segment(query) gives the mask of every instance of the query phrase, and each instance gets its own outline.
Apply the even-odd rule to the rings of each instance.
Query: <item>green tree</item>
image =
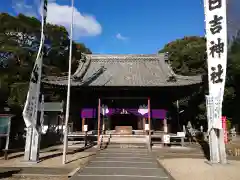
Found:
[[[165,45],[163,49],[158,52],[167,52],[168,54],[172,69],[173,69],[176,74],[188,76],[197,75],[203,75],[204,78],[207,73],[206,50],[206,42],[205,38],[201,37],[193,36],[185,37],[181,39],[178,39]],[[196,123],[195,119],[200,120],[206,120],[205,102],[204,98],[207,93],[207,88],[204,83],[200,86],[198,91],[186,96],[185,98],[179,100],[179,104],[183,110],[185,109],[183,116],[182,114],[183,119],[188,120],[192,120]]]
[[[21,14],[15,17],[3,12],[0,16],[0,85],[0,92],[7,95],[1,98],[1,102],[7,102],[11,106],[15,106],[22,107],[25,101],[26,95],[28,88],[29,80],[36,57],[39,45],[40,37],[40,30],[41,24],[39,20],[33,17],[28,17]],[[62,26],[47,24],[45,32],[46,40],[46,44],[44,45],[47,55],[43,60],[43,76],[48,75],[60,75],[67,71],[69,53],[68,49],[69,45],[69,36],[67,30]],[[73,42],[73,56],[72,69],[75,70],[77,66],[77,60],[80,59],[81,52],[88,53],[92,53],[84,44]]]
[[[180,101],[180,105],[185,106],[189,111],[187,112],[191,114],[191,117],[195,117],[194,121],[195,120],[206,120],[206,116],[205,95],[208,94],[207,64],[206,55],[206,40],[202,37],[198,37],[195,36],[191,37],[185,37],[182,39],[178,39],[165,45],[163,49],[158,52],[168,52],[171,65],[176,74],[187,75],[187,76],[192,75],[202,74],[204,78],[203,79],[203,83],[200,88],[198,92],[195,92],[191,95]],[[240,86],[238,82],[240,82],[240,32],[235,38],[234,38],[229,47],[227,71],[226,82],[223,105],[223,115],[225,115],[229,118],[232,119],[235,124],[240,122],[237,121],[240,117],[237,107],[240,105]]]
[[[240,104],[240,84],[239,86],[240,78],[240,33],[238,33],[236,37],[234,37],[230,45],[228,55],[228,59],[227,72],[226,81],[225,96],[223,104],[223,114],[232,119],[232,124],[239,124],[239,120],[240,116],[238,112],[238,108]]]
[[[169,54],[169,59],[170,59],[173,70],[178,74],[190,76],[188,75],[194,75],[201,74],[206,72],[206,43],[205,38],[201,37],[193,36],[189,36],[191,37],[185,37],[181,39],[178,39],[165,45],[163,49],[158,52],[168,52]]]

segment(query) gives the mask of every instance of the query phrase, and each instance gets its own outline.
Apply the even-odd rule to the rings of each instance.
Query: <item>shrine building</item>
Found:
[[[202,82],[202,76],[185,76],[174,74],[166,53],[159,54],[143,55],[144,54],[134,55],[129,54],[123,55],[95,54],[83,54],[76,71],[71,77],[70,119],[68,124],[72,124],[72,131],[77,132],[83,131],[87,126],[87,131],[92,131],[101,129],[113,133],[118,133],[120,127],[132,127],[132,134],[140,133],[145,131],[146,124],[150,123],[150,129],[154,131],[163,131],[164,123],[171,124],[171,130],[173,131],[177,128],[176,115],[176,107],[172,104],[177,100],[197,90]],[[51,77],[44,78],[44,83],[49,85],[57,91],[61,91],[64,96],[61,97],[66,103],[67,81],[67,76],[55,77]]]

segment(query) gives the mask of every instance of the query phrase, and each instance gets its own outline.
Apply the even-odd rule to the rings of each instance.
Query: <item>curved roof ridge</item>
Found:
[[[118,57],[123,56],[142,56],[144,57],[149,56],[158,56],[162,54],[165,54],[163,53],[148,54],[98,54],[94,53],[96,54],[85,54],[83,55],[90,56],[120,56]]]
[[[161,58],[162,54],[86,54],[85,56],[90,58],[94,61],[99,60],[110,60],[108,59],[115,60],[150,60],[148,59],[155,60],[159,60],[157,59]]]

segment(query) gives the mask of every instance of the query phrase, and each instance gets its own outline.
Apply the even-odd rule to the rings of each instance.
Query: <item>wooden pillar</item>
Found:
[[[86,118],[82,118],[82,132],[84,132],[85,119]]]
[[[168,133],[167,122],[166,116],[163,121],[163,129],[164,133]]]
[[[143,119],[140,117],[138,117],[138,130],[142,130],[143,128]]]
[[[143,130],[145,133],[146,134],[145,126],[146,122],[146,120],[143,116],[142,120],[143,124]]]
[[[85,138],[84,136],[85,148],[87,145],[87,131],[85,131],[85,129],[86,119],[84,118],[82,118],[82,132],[84,132]]]
[[[152,145],[151,140],[151,111],[150,102],[150,98],[148,98],[148,117],[149,131],[149,150],[151,150],[151,143]]]
[[[105,134],[106,127],[105,126],[105,118],[107,118],[103,116],[102,123],[102,133],[100,134]]]
[[[101,107],[101,100],[99,97],[98,102],[98,140],[97,138],[98,143],[98,147],[100,147],[100,124],[101,126],[100,121],[101,115],[100,117]]]

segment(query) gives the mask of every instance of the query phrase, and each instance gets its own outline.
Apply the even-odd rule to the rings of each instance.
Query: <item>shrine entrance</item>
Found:
[[[115,114],[108,118],[110,118],[110,129],[115,131],[116,127],[125,126],[131,126],[133,130],[138,130],[143,128],[141,127],[139,122],[141,122],[141,119],[137,116],[133,114],[129,113],[130,114]]]

